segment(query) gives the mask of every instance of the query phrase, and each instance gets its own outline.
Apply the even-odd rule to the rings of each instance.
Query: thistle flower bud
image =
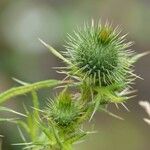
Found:
[[[60,127],[64,128],[73,126],[77,124],[78,124],[78,120],[79,120],[82,113],[81,110],[77,104],[72,98],[70,93],[66,92],[66,90],[64,91],[58,96],[57,96],[55,100],[48,104],[47,113],[49,118]]]
[[[129,48],[132,44],[132,42],[126,42],[125,35],[124,36],[120,36],[120,31],[118,31],[118,28],[113,29],[109,24],[108,26],[107,22],[103,27],[101,24],[94,25],[94,23],[93,22],[91,26],[87,25],[84,26],[84,28],[74,32],[74,36],[68,36],[68,40],[66,48],[67,50],[64,54],[71,63],[73,65],[70,65],[72,74],[79,77],[79,78],[84,79],[90,81],[90,83],[95,85],[104,86],[110,85],[114,83],[118,83],[123,85],[130,81],[128,80],[132,78],[133,78],[133,68],[131,67],[133,63],[132,58],[133,58],[135,54],[133,51],[129,50]]]

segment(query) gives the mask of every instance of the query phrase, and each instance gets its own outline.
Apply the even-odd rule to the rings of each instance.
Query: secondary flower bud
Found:
[[[54,101],[51,101],[51,103],[48,103],[47,114],[48,118],[49,118],[60,127],[63,128],[72,127],[78,125],[80,121],[79,121],[82,116],[83,112],[84,111],[80,108],[82,107],[78,105],[78,102],[73,100],[70,93],[69,93],[65,90],[59,94]]]

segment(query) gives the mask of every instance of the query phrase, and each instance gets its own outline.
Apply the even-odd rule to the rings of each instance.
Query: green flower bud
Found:
[[[57,96],[55,100],[50,102],[51,103],[48,103],[47,113],[49,118],[60,127],[67,128],[65,127],[70,127],[75,125],[78,124],[79,119],[82,118],[79,116],[82,116],[82,112],[80,108],[77,103],[78,102],[76,102],[72,99],[71,94],[69,94],[66,90],[62,92],[58,95],[60,96]]]
[[[68,40],[66,48],[67,50],[64,54],[71,64],[69,67],[71,68],[71,74],[72,74],[78,77],[82,80],[84,79],[88,81],[91,84],[102,86],[106,86],[116,83],[114,84],[118,83],[122,85],[125,85],[131,81],[134,77],[132,65],[134,62],[132,60],[135,55],[135,53],[128,48],[132,45],[132,42],[126,42],[125,35],[124,36],[120,36],[120,31],[118,31],[118,28],[113,29],[110,25],[106,24],[103,26],[100,24],[94,25],[94,23],[93,22],[91,26],[85,25],[83,29],[79,29],[75,31],[73,36],[68,35]]]

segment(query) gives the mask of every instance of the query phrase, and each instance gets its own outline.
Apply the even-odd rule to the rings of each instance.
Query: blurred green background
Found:
[[[38,40],[39,37],[59,50],[63,50],[67,33],[70,33],[77,26],[83,25],[83,21],[89,21],[93,18],[97,21],[100,17],[104,23],[107,19],[113,21],[114,25],[120,25],[123,29],[123,33],[129,32],[128,40],[135,41],[135,44],[132,48],[139,53],[150,50],[150,0],[69,0],[0,0],[0,90],[1,92],[13,86],[18,86],[12,79],[14,77],[29,82],[53,78],[61,79],[62,77],[58,74],[50,67],[64,65],[61,61],[53,56],[48,51]],[[141,119],[147,115],[138,104],[138,100],[149,100],[150,96],[150,72],[149,68],[150,64],[150,56],[144,56],[136,65],[136,73],[145,79],[143,80],[136,80],[134,87],[138,90],[137,95],[135,98],[127,102],[127,107],[131,110],[128,113],[121,105],[119,110],[113,105],[109,106],[109,110],[123,117],[125,120],[121,121],[111,117],[104,113],[97,113],[94,118],[93,122],[94,126],[94,130],[97,130],[98,132],[89,136],[85,141],[78,145],[75,145],[75,150],[150,150],[150,127]],[[16,126],[11,124],[2,123],[0,126],[0,134],[5,136],[2,138],[3,146],[2,150],[20,150],[22,147],[13,146],[10,144],[20,142],[19,135]],[[14,109],[22,112],[22,103],[30,104],[30,95],[19,97],[4,104]],[[46,98],[53,94],[49,90],[45,90],[39,93],[41,106],[45,105]],[[88,129],[92,130],[93,129],[92,125],[86,125]],[[11,114],[4,114],[8,117]]]

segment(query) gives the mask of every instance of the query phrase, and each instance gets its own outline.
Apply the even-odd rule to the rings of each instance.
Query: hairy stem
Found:
[[[62,83],[62,81],[54,80],[44,80],[46,81],[42,81],[31,84],[28,84],[23,86],[12,88],[0,94],[0,104],[4,102],[13,97],[25,94],[30,92],[39,90],[45,88],[50,88]]]

